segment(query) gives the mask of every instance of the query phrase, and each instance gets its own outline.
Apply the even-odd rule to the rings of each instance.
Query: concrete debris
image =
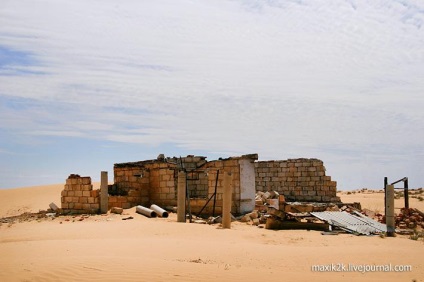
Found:
[[[111,213],[120,214],[124,213],[123,212],[123,208],[117,207],[112,207],[111,209]]]
[[[278,207],[267,205],[266,210],[259,218],[265,221],[267,229],[297,229],[318,230],[325,231],[324,235],[330,235],[326,232],[336,229],[341,230],[341,232],[352,232],[356,234],[374,234],[384,232],[386,229],[384,225],[372,219],[361,213],[360,207],[360,203],[347,204],[337,203],[294,202],[285,202],[284,198],[280,196],[278,198],[279,203]],[[253,222],[253,218],[251,218],[251,213],[241,217],[241,221],[257,224],[257,221]],[[261,192],[257,194],[256,200],[263,200],[263,198],[269,198],[269,194]],[[415,212],[413,219],[419,219]],[[256,208],[261,212],[263,211],[257,206]]]
[[[58,212],[59,208],[56,204],[52,202],[52,203],[49,204],[49,206],[52,210],[56,212],[57,210]]]
[[[207,221],[208,224],[222,223],[222,218],[221,216],[217,216],[215,217],[209,217]],[[231,222],[237,221],[237,220],[231,213]]]
[[[206,224],[207,222],[207,221],[200,219],[196,219],[198,220],[194,220],[193,223],[202,224]]]
[[[260,205],[266,204],[269,199],[279,199],[280,194],[276,191],[271,190],[271,191],[264,192],[260,191],[257,192],[255,198],[255,204]]]
[[[260,224],[260,220],[257,218],[256,218],[252,220],[252,224],[256,226],[258,226]]]
[[[177,207],[175,206],[165,206],[165,210],[167,210],[169,212],[177,213]]]
[[[209,224],[222,223],[222,220],[221,216],[216,216],[218,217],[209,217],[207,223]]]

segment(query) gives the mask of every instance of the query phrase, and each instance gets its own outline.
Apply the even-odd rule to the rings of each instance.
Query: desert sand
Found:
[[[336,236],[326,236],[317,231],[295,230],[273,231],[239,222],[234,222],[231,229],[223,229],[218,225],[177,223],[175,213],[166,218],[148,218],[135,213],[135,207],[124,211],[122,215],[112,214],[88,216],[63,216],[11,224],[3,223],[0,227],[0,281],[285,281],[289,280],[302,281],[308,280],[327,281],[424,281],[424,242],[411,240],[406,235],[393,238],[381,238],[377,236],[356,236],[349,234],[340,234]],[[47,209],[50,202],[60,203],[60,194],[64,184],[14,189],[0,190],[0,218]],[[353,265],[410,265],[413,270],[405,272],[312,272],[312,265],[331,265],[335,267]],[[383,211],[384,202],[382,193],[357,193],[348,195],[342,192],[342,202],[360,202],[364,208]],[[411,198],[410,206],[424,210],[423,202]],[[403,203],[402,199],[395,201],[400,209]],[[121,220],[130,217],[134,219]]]

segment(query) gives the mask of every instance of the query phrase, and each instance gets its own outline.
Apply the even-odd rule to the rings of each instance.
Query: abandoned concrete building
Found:
[[[326,175],[326,171],[322,161],[317,159],[293,159],[273,161],[258,161],[258,154],[251,154],[210,161],[202,156],[193,156],[166,158],[161,154],[157,159],[136,162],[118,163],[114,165],[114,184],[108,187],[107,207],[129,208],[139,205],[147,206],[154,204],[165,207],[177,205],[177,190],[178,172],[182,170],[186,171],[186,180],[190,201],[191,212],[197,213],[203,208],[203,214],[212,214],[213,204],[205,205],[212,195],[216,194],[214,207],[217,213],[221,212],[222,206],[223,182],[223,174],[227,172],[232,174],[232,213],[240,214],[252,211],[255,207],[255,195],[257,191],[265,191],[274,190],[285,196],[287,201],[311,202],[341,202],[336,195],[336,182]],[[84,213],[98,213],[100,206],[100,190],[93,190],[90,177],[80,177],[76,175],[70,175],[62,192],[62,208],[65,212]]]

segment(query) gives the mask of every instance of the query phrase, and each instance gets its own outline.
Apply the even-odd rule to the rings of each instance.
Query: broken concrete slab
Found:
[[[110,212],[113,213],[118,214],[122,214],[123,212],[123,208],[117,207],[112,207]]]

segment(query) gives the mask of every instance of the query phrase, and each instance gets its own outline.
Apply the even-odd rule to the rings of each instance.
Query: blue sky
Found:
[[[128,1],[106,0],[65,1],[59,0],[29,1],[22,0],[0,2],[0,188],[7,188],[63,182],[70,173],[88,175],[98,182],[101,170],[113,171],[113,163],[155,158],[160,153],[170,156],[193,154],[208,156],[208,160],[257,152],[261,160],[297,158],[318,158],[323,160],[329,175],[338,182],[338,189],[381,188],[384,176],[393,181],[408,175],[410,187],[424,187],[424,2],[416,0],[336,1],[256,1],[252,0],[204,1]]]

